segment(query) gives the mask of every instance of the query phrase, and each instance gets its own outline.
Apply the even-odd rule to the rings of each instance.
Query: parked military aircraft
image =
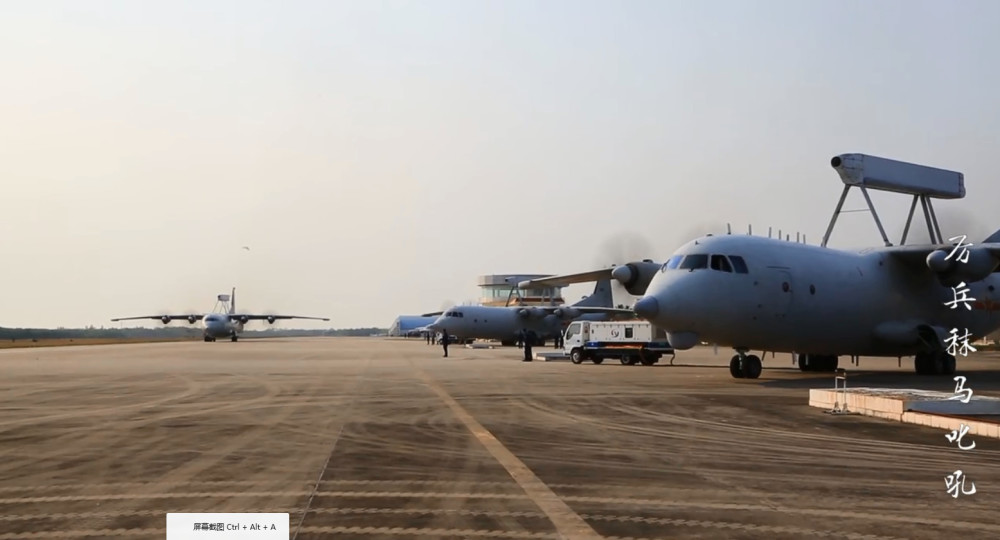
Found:
[[[282,315],[267,315],[245,314],[236,312],[235,289],[233,287],[231,295],[222,294],[218,295],[215,309],[212,313],[204,314],[195,313],[178,315],[156,315],[120,318],[110,319],[115,322],[126,320],[153,319],[160,319],[164,324],[168,324],[173,320],[187,320],[190,325],[202,320],[204,341],[213,342],[220,337],[228,337],[235,343],[238,339],[238,335],[243,332],[245,324],[252,320],[267,320],[269,324],[273,324],[276,320],[295,319],[307,319],[328,321],[328,318]]]
[[[913,356],[917,374],[954,374],[958,347],[1000,328],[996,288],[1000,285],[1000,230],[975,247],[953,242],[961,236],[943,240],[930,198],[964,198],[964,177],[959,173],[858,154],[835,156],[831,163],[846,185],[821,246],[747,235],[704,236],[682,246],[656,271],[651,260],[603,270],[520,283],[520,287],[588,281],[608,274],[632,287],[630,294],[645,294],[633,305],[636,314],[665,330],[674,349],[684,350],[704,341],[732,347],[738,352],[730,361],[730,373],[737,378],[758,378],[761,372],[761,358],[747,353],[753,350],[794,353],[802,371],[834,371],[840,356]],[[825,247],[850,187],[860,187],[886,246],[855,252]],[[913,200],[900,246],[890,244],[865,188],[912,194]],[[931,239],[931,245],[904,245],[917,201],[921,204]]]
[[[455,306],[442,313],[427,329],[435,332],[444,330],[458,338],[493,339],[512,344],[521,329],[534,331],[542,341],[553,338],[562,331],[563,323],[573,320],[604,320],[615,315],[635,317],[630,309],[614,308],[610,279],[597,280],[593,294],[570,306]]]

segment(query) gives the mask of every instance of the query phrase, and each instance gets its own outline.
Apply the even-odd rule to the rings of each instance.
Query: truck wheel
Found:
[[[581,364],[583,360],[582,355],[580,349],[573,349],[570,354],[570,359],[572,363],[577,364]]]
[[[655,358],[643,355],[640,360],[643,366],[649,366],[654,365],[656,361]]]
[[[604,358],[600,357],[595,357],[591,359],[594,364],[600,364],[603,362]]]
[[[621,364],[626,365],[635,365],[636,361],[636,359],[630,355],[622,355],[620,360]]]

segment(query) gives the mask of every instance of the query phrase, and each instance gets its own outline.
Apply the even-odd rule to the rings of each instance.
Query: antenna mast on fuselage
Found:
[[[873,204],[868,189],[913,195],[913,197],[900,243],[904,246],[918,200],[921,205],[932,244],[943,244],[944,240],[931,202],[931,198],[948,199],[960,199],[965,197],[964,177],[962,173],[862,154],[835,155],[830,164],[837,172],[845,185],[820,246],[825,247],[851,187],[859,187],[864,197],[885,245],[892,246]]]

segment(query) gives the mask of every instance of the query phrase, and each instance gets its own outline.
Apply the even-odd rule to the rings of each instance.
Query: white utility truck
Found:
[[[618,358],[623,365],[633,365],[637,363],[648,365],[656,364],[665,353],[674,356],[674,351],[666,338],[655,338],[655,329],[649,322],[635,320],[602,322],[592,321],[573,321],[567,328],[564,335],[564,351],[575,365],[590,359],[594,364],[601,364],[605,358]]]

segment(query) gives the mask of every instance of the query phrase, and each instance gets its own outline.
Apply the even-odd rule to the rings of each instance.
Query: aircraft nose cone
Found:
[[[645,319],[651,319],[656,317],[659,313],[659,304],[655,297],[647,296],[639,299],[634,306],[633,310],[636,314]]]

